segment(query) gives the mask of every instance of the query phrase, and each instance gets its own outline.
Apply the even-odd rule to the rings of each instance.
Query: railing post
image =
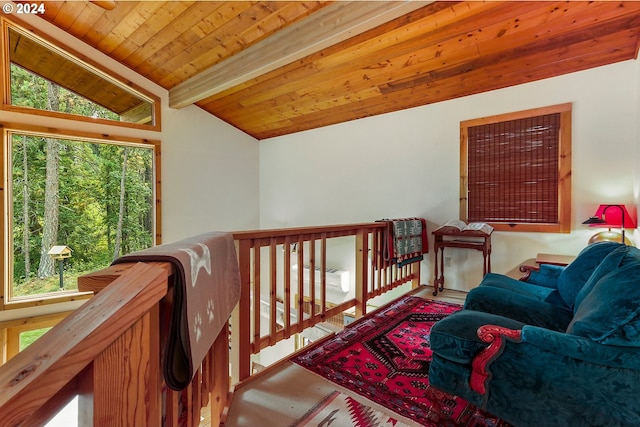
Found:
[[[414,289],[420,286],[421,284],[421,267],[420,262],[410,264],[411,268],[413,277],[412,282],[412,288]]]
[[[355,311],[356,318],[359,318],[365,314],[366,314],[366,309],[368,289],[368,263],[369,241],[368,237],[369,233],[368,229],[358,229],[356,236],[356,246],[355,250],[356,254],[355,279],[355,296],[356,300]]]
[[[240,380],[239,376],[240,358],[240,335],[238,331],[240,323],[240,305],[238,304],[232,312],[229,321],[230,328],[229,361],[230,359],[229,368],[229,375],[231,384],[237,384]]]
[[[156,305],[94,360],[92,369],[87,370],[89,384],[83,380],[84,387],[92,383],[92,391],[81,390],[79,402],[79,425],[102,427],[118,425],[161,425],[161,372],[159,360],[159,325],[158,305]],[[84,419],[87,415],[92,419]]]
[[[219,336],[216,339],[211,350],[212,354],[209,361],[212,365],[207,373],[208,377],[207,380],[211,387],[210,412],[211,410],[211,426],[218,426],[222,418],[222,415],[226,405],[230,388],[229,377],[229,329],[227,323],[222,329]]]
[[[238,305],[232,314],[232,320],[231,325],[232,337],[231,341],[232,351],[231,355],[232,377],[233,384],[249,377],[251,373],[251,319],[251,249],[250,240],[244,239],[238,241],[238,257],[241,285],[241,295]]]

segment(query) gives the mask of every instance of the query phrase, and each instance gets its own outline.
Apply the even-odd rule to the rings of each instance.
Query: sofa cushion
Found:
[[[568,308],[573,308],[578,294],[596,268],[607,255],[622,245],[621,243],[613,242],[598,242],[588,246],[579,253],[575,260],[564,269],[558,278],[557,287],[560,296]]]
[[[597,282],[607,274],[620,267],[635,262],[640,262],[640,249],[632,246],[621,245],[606,256],[591,275],[576,297],[574,308],[574,314],[584,299],[591,291]]]
[[[518,293],[539,301],[545,301],[554,290],[554,288],[542,286],[521,281],[502,274],[492,273],[487,273],[482,280],[479,287],[488,286],[504,289],[513,292]]]
[[[584,297],[567,329],[567,333],[589,338],[602,344],[619,346],[634,347],[640,346],[640,262],[632,262],[608,273],[595,283],[592,290]]]
[[[534,299],[528,296],[505,289],[489,286],[479,286],[468,292],[463,309],[484,312],[506,317],[529,325],[533,325],[552,330],[565,332],[573,317],[573,311],[562,306]]]

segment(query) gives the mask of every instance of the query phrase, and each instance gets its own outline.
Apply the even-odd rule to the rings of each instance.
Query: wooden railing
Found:
[[[39,339],[0,368],[0,426],[35,426],[44,424],[74,397],[78,396],[78,426],[199,426],[201,408],[210,407],[211,425],[217,425],[228,402],[230,386],[228,325],[222,331],[186,390],[178,392],[165,388],[162,376],[161,359],[164,337],[160,331],[171,300],[171,266],[167,263],[120,264],[81,278],[83,290],[94,290],[96,295]],[[237,243],[242,286],[241,299],[231,319],[231,363],[236,381],[250,377],[251,355],[348,309],[354,309],[356,317],[365,314],[368,299],[409,281],[420,284],[419,262],[403,268],[383,264],[380,259],[384,223],[241,232],[233,233]],[[344,251],[344,238],[352,239],[350,254],[355,264],[355,297],[335,305],[328,303],[326,291],[326,269],[338,253]],[[261,333],[261,303],[267,301],[267,333]],[[300,267],[294,278],[291,273],[293,265],[306,265],[311,277],[305,278]],[[283,316],[277,316],[279,306]]]
[[[356,318],[366,313],[367,302],[372,298],[410,281],[416,288],[420,283],[420,273],[419,262],[400,267],[394,264],[385,263],[383,259],[383,243],[386,224],[382,222],[360,224],[253,231],[233,233],[237,243],[242,285],[242,297],[237,311],[231,322],[234,340],[232,347],[240,350],[233,354],[232,366],[239,371],[233,375],[234,380],[243,380],[251,375],[251,355],[259,353],[263,349],[354,307]],[[327,260],[341,258],[340,263],[350,256],[355,266],[354,297],[338,304],[328,304],[326,289],[326,272],[329,267],[336,267]],[[262,334],[261,306],[265,301],[269,310],[267,332]],[[305,278],[302,266],[306,266],[310,277]],[[277,314],[277,308],[280,304],[283,312],[281,318]],[[351,245],[350,254],[344,254],[346,245]],[[293,265],[298,266],[296,276],[292,277]],[[344,242],[345,237],[351,242]]]
[[[169,309],[167,295],[171,293],[169,276],[173,273],[169,263],[138,263],[117,265],[81,278],[82,287],[92,289],[98,294],[64,319],[34,343],[0,367],[0,426],[38,426],[46,423],[74,398],[78,395],[78,425],[99,427],[120,426],[199,426],[201,408],[210,406],[212,425],[217,425],[225,407],[230,386],[228,372],[228,324],[223,330],[207,354],[191,383],[184,391],[178,392],[166,388],[163,381],[160,360],[165,337],[160,333],[164,315]]]

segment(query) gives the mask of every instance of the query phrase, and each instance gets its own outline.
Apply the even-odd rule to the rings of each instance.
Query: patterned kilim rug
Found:
[[[356,427],[409,427],[409,426],[389,416],[366,405],[360,403],[351,397],[343,393],[337,391],[333,391],[315,405],[304,415],[293,423],[288,427],[309,427],[330,426],[343,427],[347,426]]]
[[[460,309],[460,305],[438,301],[427,300],[413,296],[406,296],[378,310],[347,328],[318,346],[310,349],[294,358],[294,362],[350,390],[425,426],[456,426],[475,427],[486,426],[507,427],[508,424],[482,411],[459,397],[445,394],[431,387],[428,382],[428,371],[432,355],[429,338],[432,325],[439,320]]]

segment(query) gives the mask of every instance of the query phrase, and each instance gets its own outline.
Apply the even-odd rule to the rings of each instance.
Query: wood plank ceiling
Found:
[[[640,2],[584,1],[557,2],[543,1],[521,2],[357,2],[291,1],[256,2],[164,1],[115,1],[47,1],[43,18],[169,90],[171,106],[180,107],[191,102],[258,139],[264,139],[534,81],[638,57],[640,35]]]

